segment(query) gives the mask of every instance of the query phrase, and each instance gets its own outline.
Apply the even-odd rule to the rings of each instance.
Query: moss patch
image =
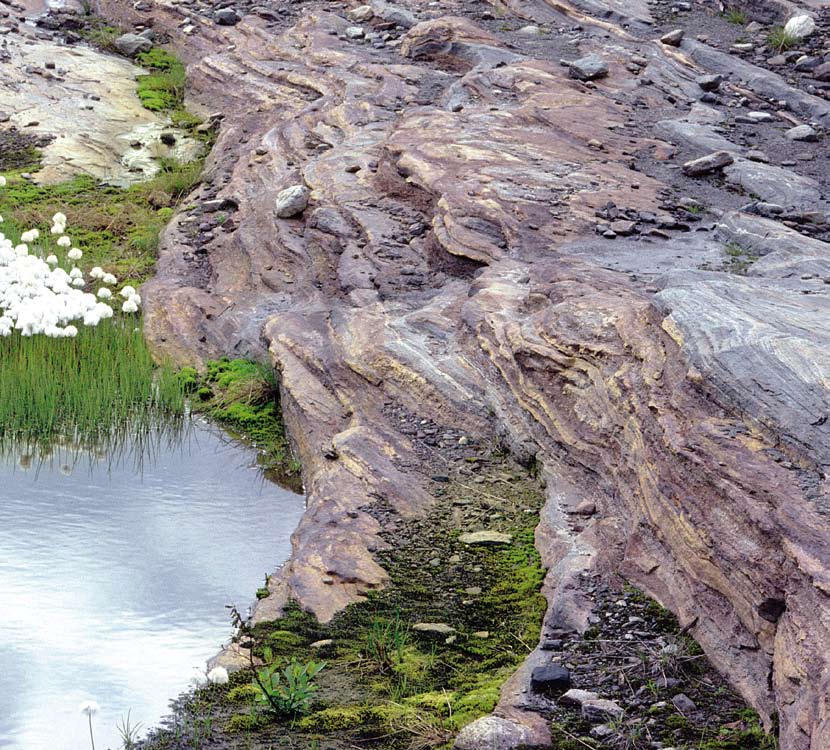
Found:
[[[183,368],[180,377],[185,387],[193,396],[193,409],[218,422],[234,436],[249,442],[259,450],[261,465],[270,478],[298,492],[302,489],[299,464],[293,459],[280,413],[278,381],[272,367],[248,360],[223,358],[206,364],[206,373],[200,375],[194,368]],[[261,595],[267,595],[267,588]]]
[[[539,589],[544,572],[533,544],[533,529],[543,497],[537,481],[500,454],[485,453],[483,481],[475,489],[462,482],[436,483],[434,492],[441,499],[429,517],[405,523],[389,541],[395,544],[377,557],[391,577],[385,590],[367,592],[366,600],[350,606],[324,626],[292,604],[278,621],[260,624],[248,635],[260,657],[267,645],[277,663],[325,659],[327,666],[316,678],[320,687],[308,714],[289,720],[261,713],[270,723],[254,729],[243,719],[253,747],[296,748],[359,746],[387,750],[448,747],[460,727],[494,709],[502,685],[536,643],[545,605]],[[480,518],[486,511],[490,527],[512,535],[512,544],[494,548],[460,543],[459,534],[470,529],[466,518]],[[213,388],[231,387],[236,380],[229,360],[221,367],[208,370]],[[227,697],[215,700],[213,710],[218,724],[241,712]],[[423,622],[443,622],[453,630],[442,633],[421,632],[413,627]],[[311,643],[331,638],[332,645],[312,648]],[[388,512],[381,507],[370,510],[380,519]],[[157,747],[178,747],[160,743],[171,740],[159,735]],[[503,498],[496,511],[496,491]],[[461,518],[453,511],[464,504]],[[222,747],[220,735],[213,746]],[[191,387],[202,387],[196,378]]]

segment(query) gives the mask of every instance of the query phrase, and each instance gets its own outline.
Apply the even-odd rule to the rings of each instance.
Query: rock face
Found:
[[[235,201],[234,226],[192,251],[180,216],[165,231],[157,278],[144,289],[147,329],[159,353],[187,363],[222,354],[269,356],[279,371],[285,419],[303,466],[309,508],[293,538],[293,554],[255,615],[270,618],[290,596],[324,620],[387,580],[372,553],[380,547],[379,522],[364,509],[381,502],[392,518],[417,516],[433,501],[415,437],[401,432],[392,406],[500,442],[544,476],[548,495],[536,541],[547,567],[545,631],[588,627],[579,573],[622,574],[668,606],[766,722],[779,714],[782,750],[830,748],[830,503],[826,476],[830,467],[828,249],[821,226],[826,185],[777,160],[777,142],[753,136],[777,164],[752,163],[718,123],[730,113],[676,102],[698,100],[700,75],[724,75],[720,96],[755,96],[787,103],[793,116],[822,123],[830,104],[743,60],[687,39],[679,49],[648,40],[646,3],[592,2],[593,17],[566,2],[507,0],[505,10],[547,25],[586,26],[578,54],[606,59],[616,73],[596,85],[572,79],[552,36],[514,34],[509,47],[472,17],[445,16],[414,1],[401,8],[373,1],[371,22],[391,37],[349,38],[342,8],[310,8],[277,25],[251,14],[231,28],[187,16],[194,28],[184,44],[177,35],[185,13],[170,3],[154,6],[154,30],[171,34],[188,61],[193,95],[226,114],[205,183],[193,203],[224,197]],[[504,687],[497,711],[460,732],[457,748],[544,747],[550,740],[547,722],[525,704],[532,668],[543,663],[540,648]],[[687,159],[720,150],[734,160],[722,178],[686,179],[679,168]],[[308,185],[310,207],[292,221],[279,220],[273,207],[285,185]],[[751,200],[779,204],[792,226],[749,212]],[[664,189],[674,181],[697,197],[696,212],[672,202]],[[104,14],[133,22],[142,16],[120,1],[102,0]],[[728,247],[746,260],[741,276],[719,269]],[[638,24],[643,34],[628,34],[613,19]],[[624,221],[627,238],[599,226]],[[591,516],[572,513],[587,499],[595,505]],[[798,143],[819,160],[821,144]],[[615,715],[601,704],[592,721]]]

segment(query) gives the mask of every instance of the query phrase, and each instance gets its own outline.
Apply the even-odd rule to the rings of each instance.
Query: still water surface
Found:
[[[256,468],[253,450],[230,442],[217,430],[197,421],[179,446],[162,448],[138,470],[131,458],[115,463],[82,459],[71,470],[62,459],[26,469],[14,458],[0,458],[0,749],[5,750],[81,750],[89,747],[88,726],[77,705],[84,700],[97,700],[102,710],[94,719],[96,748],[119,747],[116,723],[130,708],[132,719],[150,727],[167,711],[168,701],[183,689],[230,633],[227,604],[247,605],[266,574],[288,558],[290,537],[304,509],[303,498],[267,482]]]

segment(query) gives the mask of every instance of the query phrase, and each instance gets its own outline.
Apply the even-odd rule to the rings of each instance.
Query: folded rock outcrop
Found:
[[[295,6],[274,18],[252,12],[234,26],[219,26],[194,3],[140,3],[145,12],[100,0],[102,14],[168,34],[187,61],[193,99],[225,116],[197,203],[218,198],[233,201],[230,221],[211,233],[199,230],[199,209],[178,216],[165,233],[157,278],[145,287],[146,327],[158,352],[185,363],[221,354],[270,356],[280,373],[286,422],[304,467],[309,509],[294,537],[294,554],[256,615],[269,618],[291,596],[323,620],[386,579],[372,555],[380,546],[379,525],[364,509],[378,502],[405,517],[423,512],[431,501],[416,447],[390,416],[390,404],[506,443],[520,460],[538,463],[547,481],[548,501],[536,539],[548,568],[546,630],[587,625],[578,571],[621,572],[674,611],[716,664],[769,724],[778,714],[783,750],[830,748],[830,523],[826,472],[830,450],[827,339],[830,257],[826,234],[809,238],[776,220],[755,217],[729,183],[709,182],[703,192],[717,220],[690,232],[695,214],[670,201],[669,186],[697,189],[673,167],[701,154],[699,132],[741,156],[747,148],[724,132],[690,129],[685,118],[701,74],[734,72],[736,98],[756,80],[696,43],[676,49],[658,43],[648,8],[621,3],[507,3],[523,19],[558,29],[544,36],[504,32],[462,4],[373,3],[373,19],[358,37],[343,4]],[[496,715],[469,736],[544,746],[550,735],[522,698],[539,650],[504,688]],[[560,61],[597,53],[609,64],[609,76],[588,84],[572,79]],[[298,218],[278,219],[274,199],[291,185],[307,185],[311,202]],[[756,263],[745,276],[705,266],[731,242]],[[821,120],[824,100],[794,92],[791,111]],[[822,179],[807,175],[815,200],[781,210],[823,212]],[[588,498],[598,513],[577,529],[566,512]],[[761,74],[761,96],[783,94]],[[568,35],[576,19],[585,33]]]

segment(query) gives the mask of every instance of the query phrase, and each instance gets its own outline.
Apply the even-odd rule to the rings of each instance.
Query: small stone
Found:
[[[764,152],[759,150],[751,150],[746,153],[747,159],[757,162],[764,163],[769,163],[769,159],[768,155]]]
[[[706,75],[698,77],[696,80],[697,85],[704,91],[711,92],[718,90],[723,80],[723,76],[719,74],[714,74],[712,75]]]
[[[659,38],[662,43],[670,46],[679,47],[684,37],[684,29],[677,29],[667,33]]]
[[[362,26],[353,26],[348,28],[344,31],[346,36],[351,39],[360,39],[365,36],[365,32]]]
[[[585,499],[578,504],[573,512],[579,515],[589,516],[595,514],[597,509],[595,502],[589,499]]]
[[[460,542],[467,545],[481,545],[485,546],[496,545],[506,545],[512,542],[512,535],[494,531],[484,531],[472,532],[462,534],[458,537]]]
[[[589,81],[604,77],[608,75],[609,69],[607,62],[597,54],[591,54],[573,61],[568,64],[570,77],[583,81]]]
[[[160,140],[162,144],[169,146],[175,145],[177,139],[175,133],[165,132],[160,135]]]
[[[347,17],[352,21],[356,23],[365,23],[371,20],[374,16],[374,12],[370,5],[362,5],[347,12]]]
[[[688,696],[683,693],[679,693],[671,698],[672,703],[678,711],[685,714],[693,712],[697,710],[697,706]]]
[[[804,124],[795,127],[785,132],[785,137],[790,140],[795,141],[808,141],[810,142],[818,140],[818,134],[811,126]]]
[[[276,213],[279,218],[290,218],[298,215],[302,213],[308,205],[309,195],[309,190],[303,185],[294,185],[283,190],[279,193],[276,199]]]
[[[311,643],[309,647],[313,649],[319,649],[327,647],[333,644],[333,639],[323,639]]]
[[[821,58],[813,56],[804,55],[796,60],[795,70],[799,72],[808,72],[813,70],[819,66],[822,62]]]
[[[597,693],[581,689],[571,688],[558,698],[558,703],[562,705],[570,705],[580,707],[586,702],[597,700],[599,697]]]
[[[154,43],[145,37],[135,34],[123,34],[115,40],[115,46],[124,56],[132,57],[143,52],[147,52],[152,49]]]
[[[620,236],[628,236],[634,234],[636,230],[636,222],[619,220],[611,223],[610,227],[611,231]]]
[[[734,162],[732,155],[724,151],[720,151],[686,162],[682,167],[683,173],[691,177],[701,176],[712,172],[720,170]]]
[[[525,35],[534,36],[538,36],[542,34],[542,30],[539,26],[533,25],[529,25],[519,28],[518,33]]]
[[[543,694],[548,694],[569,689],[571,682],[571,678],[570,671],[565,667],[559,664],[552,664],[533,668],[531,675],[531,687],[535,692]]]
[[[490,637],[490,635],[489,631],[476,631],[472,633],[473,637],[479,638],[482,639],[486,639]]]
[[[589,733],[591,737],[601,740],[612,736],[616,733],[608,724],[601,724],[592,728]]]
[[[769,112],[754,111],[750,111],[747,116],[751,121],[756,122],[774,122],[777,118]]]
[[[816,67],[812,73],[812,77],[817,80],[823,82],[830,82],[830,60]]]
[[[473,586],[465,588],[465,594],[472,596],[477,596],[482,593],[482,589],[477,586]]]
[[[430,623],[417,623],[412,626],[415,631],[444,636],[448,636],[456,632],[453,627],[445,623]]]
[[[214,14],[214,21],[219,25],[228,26],[232,26],[238,23],[240,19],[236,11],[231,8],[224,8],[217,10]]]
[[[602,723],[611,719],[619,719],[624,713],[622,708],[615,701],[604,699],[596,699],[583,702],[581,706],[581,714],[583,719],[591,723]]]
[[[784,28],[784,33],[798,40],[808,37],[814,33],[816,29],[816,22],[809,16],[804,14],[795,16],[788,20]]]

